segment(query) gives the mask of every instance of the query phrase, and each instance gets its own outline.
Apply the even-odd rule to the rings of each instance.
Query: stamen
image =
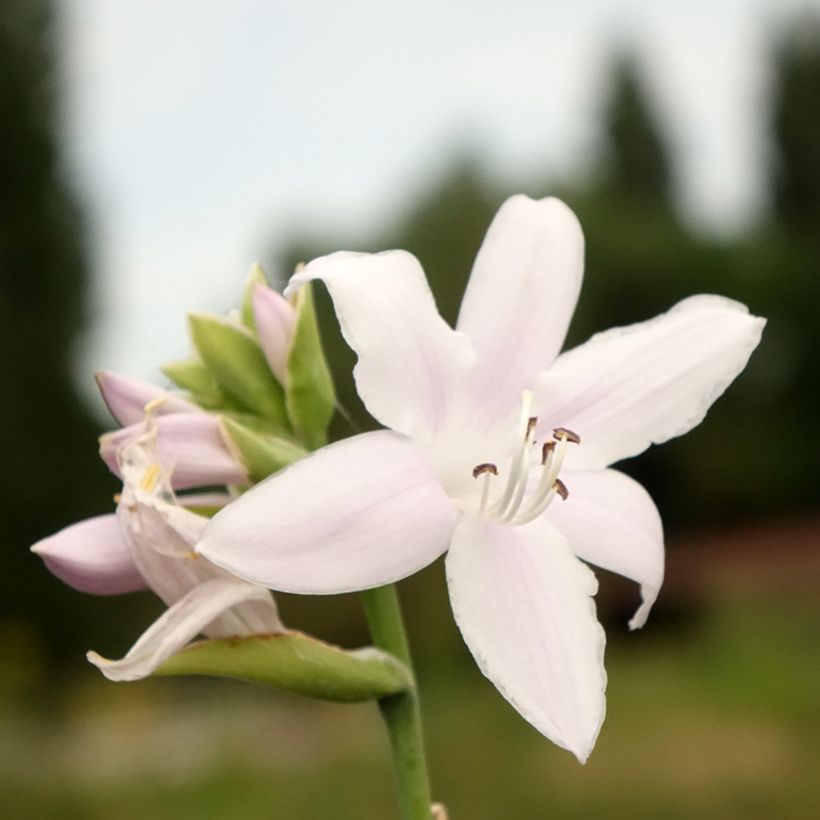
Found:
[[[158,464],[154,463],[147,467],[139,483],[140,488],[146,492],[152,492],[156,485],[160,477],[160,468]]]
[[[565,501],[569,497],[569,493],[568,489],[564,483],[561,479],[556,479],[554,483],[553,488],[558,495]]]
[[[541,464],[546,465],[548,459],[554,450],[556,445],[555,441],[548,441],[543,444],[542,449]]]
[[[574,432],[564,427],[554,428],[553,434],[556,440],[566,440],[575,444],[580,444],[581,440],[580,436]]]
[[[500,498],[489,511],[490,515],[499,516],[504,514],[508,507],[515,491],[522,480],[526,483],[529,464],[525,457],[531,445],[531,436],[534,431],[537,420],[530,415],[533,395],[529,389],[522,392],[522,409],[520,426],[521,434],[523,439],[521,447],[515,452],[511,465],[506,486]]]
[[[498,470],[496,465],[492,463],[482,463],[473,468],[472,474],[474,478],[478,478],[482,474],[488,473],[498,476]]]

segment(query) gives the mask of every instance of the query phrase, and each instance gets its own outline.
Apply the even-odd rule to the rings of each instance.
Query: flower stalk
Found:
[[[402,693],[381,698],[378,702],[388,733],[396,778],[399,804],[402,820],[431,820],[431,798],[416,685],[414,680],[412,686]],[[391,584],[361,592],[364,609],[374,646],[393,655],[412,672],[413,667],[396,588]]]

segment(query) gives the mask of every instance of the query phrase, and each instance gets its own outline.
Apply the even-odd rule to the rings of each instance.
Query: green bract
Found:
[[[313,302],[312,289],[306,285],[295,296],[296,324],[287,362],[287,382],[285,388],[285,398],[288,415],[295,431],[311,450],[326,444],[328,427],[333,413],[335,398],[332,378],[322,348]]]
[[[229,416],[223,416],[220,420],[224,438],[246,470],[254,483],[258,482],[306,455],[308,451],[289,440],[256,430]]]
[[[287,632],[275,635],[200,641],[179,652],[163,663],[153,674],[162,676],[189,675],[227,676],[266,685],[308,697],[341,702],[355,702],[383,698],[412,688],[411,677],[406,667],[390,655],[370,647],[351,651],[343,650],[298,632]]]

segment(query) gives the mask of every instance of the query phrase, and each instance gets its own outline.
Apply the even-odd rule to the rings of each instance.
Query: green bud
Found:
[[[297,293],[295,302],[296,320],[293,337],[288,355],[285,398],[289,417],[294,429],[310,449],[316,449],[327,442],[327,430],[336,404],[332,378],[323,352],[310,284],[304,284]]]
[[[284,433],[290,430],[282,386],[275,379],[255,338],[246,328],[222,317],[203,314],[190,314],[188,318],[191,338],[201,358],[216,383],[227,396],[243,408],[270,421],[273,428]]]
[[[263,269],[259,263],[254,263],[250,270],[245,282],[241,311],[241,320],[243,324],[255,333],[256,327],[252,301],[253,287],[258,284],[269,286],[268,281]]]
[[[153,673],[160,676],[192,675],[225,676],[270,686],[307,697],[340,702],[356,702],[378,699],[412,688],[411,677],[405,666],[390,655],[371,647],[347,651],[298,632],[288,632],[276,635],[200,641],[190,645],[173,656]]]
[[[229,447],[245,468],[254,484],[307,455],[307,451],[290,441],[270,434],[258,431],[230,416],[222,416],[220,420],[224,438]]]
[[[188,391],[195,402],[206,409],[220,409],[225,407],[226,398],[203,361],[197,358],[190,358],[167,363],[160,368],[162,372],[178,386],[184,390]]]

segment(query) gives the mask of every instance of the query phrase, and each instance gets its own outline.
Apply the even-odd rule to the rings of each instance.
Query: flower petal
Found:
[[[377,254],[337,253],[314,260],[292,278],[284,294],[289,295],[302,283],[316,278],[324,281],[333,299],[343,335],[359,359],[354,371],[358,392],[370,413],[384,425],[417,439],[428,440],[447,421],[453,401],[464,390],[465,380],[476,359],[468,338],[452,330],[440,316],[421,267],[416,258],[402,250]]]
[[[48,569],[63,582],[82,592],[100,595],[116,595],[146,588],[146,583],[133,561],[121,535],[120,528],[115,515],[110,514],[95,517],[78,522],[33,545],[30,549],[42,558]]]
[[[96,374],[97,384],[104,401],[115,420],[124,427],[142,421],[145,416],[145,406],[150,402],[161,399],[153,411],[157,415],[180,413],[203,412],[198,406],[175,394],[143,380],[126,376],[109,371],[101,371]]]
[[[207,631],[208,626],[224,612],[239,605],[270,600],[270,593],[265,589],[232,578],[217,578],[197,586],[164,613],[140,638],[123,659],[115,661],[106,659],[94,652],[87,653],[88,660],[99,668],[108,679],[115,681],[132,681],[147,677],[164,661],[178,651],[199,634]],[[234,633],[237,637],[254,633],[245,630]]]
[[[226,445],[221,433],[218,417],[202,412],[198,413],[181,413],[154,418],[150,423],[156,427],[159,457],[167,470],[171,471],[173,488],[180,489],[213,485],[247,484],[248,477],[244,469],[235,459]],[[107,433],[100,438],[100,454],[113,473],[122,476],[118,461],[120,449],[136,437],[142,435],[147,429],[145,423],[141,422],[111,433]]]
[[[536,375],[551,364],[561,349],[577,301],[583,275],[584,241],[580,225],[572,211],[559,199],[549,198],[536,201],[521,194],[508,199],[495,216],[477,256],[462,304],[457,327],[469,335],[479,357],[472,388],[476,404],[494,418],[502,415],[519,402],[522,389],[532,388]]]
[[[445,551],[458,515],[421,450],[405,437],[386,430],[352,437],[318,451],[259,484],[217,514],[207,526],[195,550],[231,573],[279,591],[310,594],[338,593],[364,589],[395,581],[424,567]]]
[[[287,378],[287,361],[295,324],[295,311],[290,302],[267,285],[257,283],[252,290],[252,306],[255,325],[260,345],[270,368],[281,385],[285,385]]]
[[[630,628],[635,629],[644,625],[662,584],[664,573],[664,544],[662,523],[657,508],[648,493],[638,482],[619,471],[609,469],[601,471],[565,473],[570,493],[566,501],[551,505],[547,514],[549,519],[567,538],[575,554],[583,560],[636,581],[641,587],[642,604],[630,621]]]
[[[745,305],[714,295],[699,295],[683,300],[666,313],[648,321],[594,335],[588,342],[560,356],[553,366],[537,378],[535,393],[535,411],[541,419],[539,426],[543,431],[558,426],[569,427],[582,437],[582,445],[569,450],[565,464],[573,470],[595,470],[640,453],[654,443],[661,443],[689,431],[703,419],[708,409],[744,367],[760,339],[765,320],[749,315]]]
[[[513,527],[466,514],[456,528],[446,562],[448,584],[454,617],[480,669],[522,716],[553,742],[569,750],[584,762],[590,753],[604,718],[606,675],[603,664],[605,637],[595,613],[593,597],[598,587],[593,573],[573,555],[565,538],[543,516],[522,527]]]

